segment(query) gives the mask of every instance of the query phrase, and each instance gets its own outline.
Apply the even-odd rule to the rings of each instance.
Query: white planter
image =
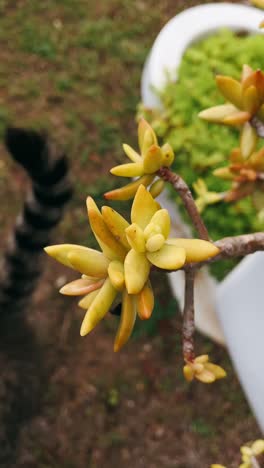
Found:
[[[246,395],[258,421],[260,428],[264,433],[264,252],[247,256],[219,285],[209,276],[206,270],[201,272],[195,288],[196,327],[219,343],[226,344]],[[161,104],[151,88],[162,89],[166,82],[166,71],[175,72],[187,47],[193,42],[202,37],[213,33],[220,28],[228,27],[233,30],[244,30],[250,32],[261,33],[258,26],[264,17],[264,12],[252,7],[225,3],[202,5],[186,10],[168,22],[157,37],[145,65],[142,78],[142,99],[146,107],[159,107]],[[172,235],[188,234],[188,227],[182,224],[179,216],[175,211],[175,204],[171,202],[165,194],[161,200],[162,206],[168,208],[172,217]],[[177,272],[169,275],[171,287],[179,302],[183,305],[184,283],[184,277],[182,272]]]

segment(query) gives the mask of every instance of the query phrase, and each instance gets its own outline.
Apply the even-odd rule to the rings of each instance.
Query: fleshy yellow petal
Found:
[[[102,209],[102,214],[104,221],[114,237],[118,242],[121,242],[124,247],[129,249],[130,247],[127,241],[125,230],[129,225],[129,224],[118,212],[111,208],[107,206],[103,206]]]
[[[129,294],[138,294],[143,288],[148,278],[150,269],[150,265],[144,253],[138,253],[132,248],[127,255],[124,262],[125,278],[126,287]]]
[[[248,122],[244,124],[241,134],[240,140],[240,144],[241,154],[244,159],[247,159],[254,151],[256,147],[258,139],[257,132]]]
[[[169,143],[165,143],[161,148],[162,154],[162,166],[169,167],[170,167],[174,160],[174,153],[172,148],[170,144]]]
[[[91,292],[85,296],[79,301],[78,305],[83,309],[87,310],[90,306],[95,298],[99,292],[99,289]]]
[[[220,75],[216,76],[216,82],[219,89],[222,94],[226,99],[228,101],[235,105],[237,108],[241,108],[242,104],[242,88],[240,83],[236,80],[230,77],[226,76],[225,76]]]
[[[222,123],[232,126],[242,125],[243,124],[249,120],[251,116],[252,115],[248,112],[239,111],[239,112],[234,113],[224,118],[223,117]]]
[[[196,357],[195,359],[195,363],[204,364],[208,362],[209,361],[209,357],[206,353],[206,355],[201,355]]]
[[[238,109],[234,106],[231,104],[225,104],[223,105],[215,106],[202,111],[198,114],[199,117],[207,121],[212,122],[219,123],[223,122],[224,119],[228,117],[238,113]]]
[[[204,383],[213,383],[216,379],[215,375],[213,373],[206,369],[205,368],[202,372],[195,374],[195,378],[200,381]]]
[[[157,203],[150,194],[147,190],[144,185],[140,185],[135,196],[132,206],[131,213],[131,219],[132,223],[136,223],[140,228],[144,230],[147,225],[150,221],[152,217],[158,209],[157,207]]]
[[[139,163],[142,162],[142,158],[133,148],[126,144],[123,144],[123,147],[124,151],[130,160],[135,163]]]
[[[173,245],[177,247],[185,249],[186,255],[186,261],[187,263],[203,261],[215,256],[220,253],[220,249],[213,244],[214,243],[198,239],[170,238],[166,240],[166,244]]]
[[[145,247],[145,241],[144,234],[142,230],[136,223],[132,223],[129,227],[127,227],[125,232],[126,232],[127,239],[131,248],[135,250],[140,253],[141,253],[145,252],[146,248]]]
[[[256,87],[252,85],[245,89],[244,93],[243,94],[243,106],[244,110],[248,112],[252,115],[252,114],[256,113],[260,105],[258,94]]]
[[[187,364],[186,364],[183,369],[184,376],[187,381],[192,381],[194,377],[194,372],[192,368],[192,367]]]
[[[252,451],[255,456],[257,456],[263,453],[264,453],[264,441],[263,439],[259,439],[255,441],[254,441],[251,447]]]
[[[141,177],[135,181],[122,187],[105,193],[104,196],[107,200],[120,200],[124,201],[129,200],[133,198],[139,186],[142,184],[146,186],[150,185],[154,179],[155,175],[151,175],[149,174]]]
[[[142,155],[151,145],[157,144],[157,139],[155,133],[152,128],[145,119],[141,118],[139,122],[138,129],[138,139],[139,147],[141,151]]]
[[[215,377],[216,380],[221,379],[226,377],[226,372],[223,368],[218,365],[208,362],[204,364],[205,369],[211,372]]]
[[[166,240],[169,235],[171,227],[171,222],[169,214],[167,210],[165,209],[161,209],[157,211],[156,212],[151,219],[150,223],[160,227],[160,232],[164,237]]]
[[[96,278],[105,278],[107,275],[107,271],[109,263],[109,260],[101,253],[89,248],[85,248],[85,250],[78,250],[73,249],[69,252],[68,257],[69,264],[76,270],[83,274],[90,276],[94,276]]]
[[[149,252],[155,252],[161,249],[163,246],[165,242],[165,239],[163,235],[161,234],[156,234],[150,237],[149,237],[146,243],[146,250]]]
[[[111,262],[110,263],[108,269],[108,273],[110,280],[112,284],[118,291],[122,291],[124,287],[125,283],[124,271],[124,267],[122,263],[116,260]]]
[[[104,280],[94,281],[82,279],[78,279],[67,284],[60,289],[60,293],[65,295],[74,296],[88,294],[93,291],[99,289],[103,284]]]
[[[149,319],[152,313],[154,306],[154,296],[150,281],[147,281],[147,282],[142,290],[137,296],[137,311],[139,316],[141,320],[144,320]]]
[[[124,259],[126,254],[126,250],[122,244],[116,240],[109,229],[104,221],[103,217],[101,213],[94,209],[89,207],[89,201],[90,197],[88,197],[87,202],[88,215],[90,224],[93,231],[96,237],[98,242],[106,256],[111,259]]]
[[[163,191],[165,186],[165,182],[161,179],[158,179],[153,183],[149,189],[149,191],[153,198],[155,198],[159,196],[162,192]]]
[[[234,175],[228,167],[221,167],[216,169],[212,172],[215,176],[220,178],[224,180],[233,180],[234,176]]]
[[[82,255],[82,252],[87,250],[87,247],[77,245],[73,244],[60,244],[56,245],[50,246],[44,248],[45,252],[50,256],[59,262],[66,266],[74,269],[74,268],[69,261],[68,256],[69,253],[73,251],[78,252]],[[98,253],[98,254],[103,255],[97,251],[95,255]],[[92,249],[88,249],[89,251]]]
[[[109,310],[117,294],[117,290],[113,287],[109,278],[107,278],[87,311],[82,323],[80,334],[84,336],[89,333],[106,314]]]
[[[151,253],[148,251],[146,255],[149,261],[154,265],[160,268],[168,270],[175,270],[180,268],[184,265],[186,258],[185,249],[173,245],[169,245],[165,244],[159,251]]]
[[[160,147],[156,145],[151,145],[146,151],[144,155],[143,162],[144,173],[148,174],[152,174],[158,171],[162,165],[163,156]]]
[[[133,330],[134,325],[136,318],[136,308],[135,297],[127,293],[127,291],[123,291],[121,316],[118,330],[116,336],[114,346],[114,352],[118,352],[121,348],[127,342],[130,337]]]
[[[123,164],[116,166],[109,171],[112,175],[124,177],[136,177],[141,176],[145,173],[150,173],[152,172],[147,172],[143,166],[143,162],[141,161],[137,163],[134,163]]]

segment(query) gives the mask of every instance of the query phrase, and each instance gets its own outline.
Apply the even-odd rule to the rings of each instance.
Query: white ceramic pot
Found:
[[[226,344],[246,395],[258,421],[260,428],[264,433],[264,253],[260,252],[246,257],[239,264],[219,285],[206,271],[201,271],[195,287],[196,326],[201,331],[219,343]],[[244,30],[250,33],[261,33],[258,27],[264,16],[264,12],[252,7],[226,3],[216,4],[212,3],[188,9],[172,18],[165,26],[157,37],[145,64],[142,79],[142,98],[144,105],[151,108],[162,106],[151,88],[162,89],[166,82],[166,71],[175,72],[187,47],[196,40],[211,34],[221,28],[229,28],[236,31]],[[172,235],[188,235],[188,227],[182,223],[174,203],[170,201],[165,192],[160,200],[163,207],[167,207],[172,217]],[[183,303],[184,285],[184,276],[182,272],[177,272],[169,275],[170,283],[173,291],[182,306]]]

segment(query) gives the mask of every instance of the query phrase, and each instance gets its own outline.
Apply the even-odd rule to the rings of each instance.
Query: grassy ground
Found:
[[[16,323],[12,344],[4,339],[0,359],[3,375],[0,391],[1,398],[0,415],[4,418],[0,433],[6,430],[6,453],[11,467],[42,468],[110,468],[124,463],[128,468],[145,467],[205,468],[215,461],[237,465],[238,447],[244,442],[260,435],[246,403],[225,351],[198,336],[197,349],[210,352],[213,358],[228,369],[228,379],[211,387],[194,384],[188,387],[181,376],[179,315],[153,323],[147,331],[159,331],[134,339],[118,356],[112,353],[113,334],[117,324],[115,317],[110,317],[87,338],[79,339],[81,315],[74,301],[59,296],[56,289],[60,282],[70,280],[70,272],[46,259],[46,272],[35,295],[33,307],[28,314],[37,346]],[[108,169],[122,158],[121,143],[125,141],[135,145],[136,137],[134,118],[140,93],[140,75],[148,50],[158,32],[168,19],[182,8],[200,2],[164,0],[158,4],[153,0],[101,0],[97,2],[82,0],[8,1],[0,0],[0,130],[1,134],[8,123],[45,129],[66,149],[72,163],[75,194],[63,221],[54,236],[54,242],[76,242],[90,245],[90,235],[87,223],[84,202],[88,193],[98,200],[103,192],[116,182],[108,176]],[[2,244],[20,204],[27,182],[18,168],[12,164],[1,145],[0,191],[1,199],[10,201],[1,205]],[[159,316],[166,310],[169,317],[173,311],[168,292],[156,279],[160,291],[157,312]],[[20,396],[19,402],[11,398],[12,392]]]

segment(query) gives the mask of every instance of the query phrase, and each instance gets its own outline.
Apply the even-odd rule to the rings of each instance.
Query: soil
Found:
[[[75,276],[66,269],[45,257],[43,274],[30,306],[24,315],[1,323],[0,358],[1,377],[0,386],[0,468],[111,468],[125,464],[129,468],[207,468],[212,463],[224,463],[237,468],[239,461],[239,447],[246,442],[260,437],[259,430],[242,393],[239,383],[225,350],[197,334],[196,346],[200,354],[209,352],[213,360],[228,370],[228,379],[209,386],[198,383],[187,384],[182,377],[181,338],[180,332],[181,318],[176,306],[174,318],[162,317],[156,322],[158,332],[134,337],[119,354],[113,353],[113,339],[118,319],[110,314],[88,337],[80,338],[79,331],[83,313],[76,305],[77,301],[60,296],[57,291],[60,285]],[[76,192],[60,226],[54,234],[54,242],[67,242],[86,243],[89,232],[85,212],[84,202],[88,190],[98,196],[108,181],[107,170],[121,157],[115,140],[135,141],[135,129],[134,116],[139,95],[138,85],[143,62],[155,36],[170,17],[184,8],[201,2],[166,0],[159,6],[152,0],[139,2],[119,1],[104,2],[96,6],[90,1],[91,17],[95,22],[98,14],[120,18],[124,21],[140,22],[139,10],[144,18],[138,42],[142,41],[143,53],[137,60],[119,65],[115,71],[112,63],[101,57],[108,65],[102,77],[102,92],[108,92],[105,102],[99,95],[91,104],[89,114],[83,123],[78,115],[77,124],[71,113],[71,126],[65,124],[65,111],[72,112],[73,103],[82,117],[87,113],[79,88],[65,95],[51,93],[50,88],[53,75],[63,64],[48,62],[46,58],[18,49],[14,38],[19,30],[18,14],[33,22],[41,18],[48,22],[60,15],[70,29],[74,22],[74,9],[72,0],[61,2],[47,1],[51,9],[43,10],[32,1],[0,2],[6,29],[10,21],[9,35],[0,54],[3,65],[3,76],[11,81],[0,85],[0,105],[4,105],[12,114],[11,123],[36,122],[41,127],[43,115],[51,114],[48,129],[60,144],[65,143],[72,160],[72,169]],[[3,158],[1,163],[0,186],[1,199],[9,202],[1,205],[2,234],[1,239],[2,249],[20,207],[28,182],[21,170],[11,162],[2,145]],[[10,92],[12,86],[20,86],[16,69],[18,61],[23,62],[27,75],[41,82],[41,93],[37,96],[21,97],[20,89]],[[165,280],[156,274],[154,280],[159,312],[166,311],[171,302],[169,290]],[[97,115],[98,127],[92,119],[98,105],[97,98],[100,102],[102,115]],[[87,146],[90,157],[83,165],[80,156]],[[71,48],[71,61],[75,60],[79,50]],[[111,151],[106,151],[102,145],[102,138],[107,140]],[[126,77],[126,84],[120,84],[120,76]],[[96,185],[97,176],[101,176],[101,186]],[[46,80],[49,72],[50,82]]]

